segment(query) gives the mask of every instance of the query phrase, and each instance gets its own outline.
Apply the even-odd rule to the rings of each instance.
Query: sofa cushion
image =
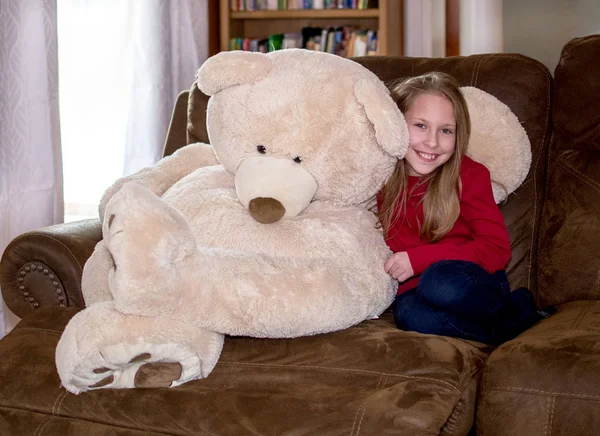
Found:
[[[528,436],[535,434],[544,434],[556,436],[587,436],[598,434],[600,427],[600,365],[600,300],[572,302],[559,306],[558,313],[541,322],[517,338],[499,347],[490,355],[483,373],[480,400],[478,404],[477,419],[478,436],[493,436],[497,435]]]
[[[466,435],[473,421],[476,382],[489,348],[473,342],[400,331],[393,326],[389,315],[340,332],[287,340],[279,339],[227,338],[220,362],[209,377],[171,389],[97,390],[75,396],[62,389],[54,365],[54,351],[62,329],[77,310],[70,308],[49,308],[38,311],[24,319],[0,344],[0,434],[87,434],[136,435],[140,434],[273,435],[349,435],[372,434],[433,435],[439,434]]]
[[[553,110],[554,133],[551,148],[548,172],[547,194],[541,223],[539,261],[539,303],[544,304],[554,304],[587,299],[598,299],[600,295],[598,281],[600,274],[600,84],[600,34],[571,40],[563,49],[559,63],[555,71],[555,100]]]

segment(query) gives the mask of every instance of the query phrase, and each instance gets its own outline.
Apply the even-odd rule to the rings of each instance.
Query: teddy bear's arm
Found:
[[[134,182],[146,187],[159,196],[179,180],[199,168],[219,164],[211,146],[203,143],[197,143],[188,145],[178,150],[172,155],[162,159],[154,165],[144,168],[132,175],[118,179],[106,190],[101,199],[99,206],[99,216],[102,221],[104,217],[104,213],[107,203],[120,188],[127,182]]]

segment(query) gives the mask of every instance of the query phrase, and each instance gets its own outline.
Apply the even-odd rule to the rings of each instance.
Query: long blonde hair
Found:
[[[403,80],[392,86],[392,95],[402,113],[406,113],[417,97],[424,93],[443,96],[449,99],[453,106],[456,120],[455,149],[449,160],[422,179],[417,185],[427,183],[427,189],[421,201],[423,205],[423,223],[419,223],[421,237],[432,243],[437,242],[452,229],[460,213],[460,196],[462,188],[460,178],[460,165],[468,145],[471,128],[470,119],[466,102],[455,79],[446,73],[434,72]],[[389,237],[389,230],[400,217],[394,213],[397,209],[405,217],[407,197],[412,193],[408,193],[408,163],[404,160],[399,160],[392,175],[383,187],[381,205],[379,212],[379,220],[385,236]]]

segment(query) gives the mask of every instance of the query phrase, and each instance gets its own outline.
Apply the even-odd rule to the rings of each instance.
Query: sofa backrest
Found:
[[[539,297],[542,303],[554,304],[568,301],[600,298],[600,46],[600,34],[572,40],[563,49],[560,60],[555,71],[555,98],[553,108],[553,137],[550,147],[548,174],[547,198],[544,206],[539,246]]]
[[[541,215],[545,172],[550,132],[550,110],[552,98],[552,76],[543,64],[525,56],[514,54],[491,54],[464,57],[434,58],[366,57],[354,59],[378,75],[386,83],[390,83],[402,77],[413,76],[432,71],[441,71],[453,75],[462,86],[475,86],[495,96],[509,106],[523,124],[531,142],[533,158],[530,171],[524,183],[501,207],[511,236],[513,257],[507,270],[512,287],[527,286],[535,292],[537,280],[535,267],[537,254],[536,243]],[[206,130],[206,106],[208,99],[194,84],[189,92],[188,105],[187,142],[209,142]]]

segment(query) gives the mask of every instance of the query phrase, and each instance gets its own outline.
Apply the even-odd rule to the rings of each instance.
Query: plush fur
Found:
[[[467,102],[473,128],[467,153],[471,158],[484,164],[490,171],[493,187],[494,197],[497,203],[504,201],[508,195],[518,188],[523,182],[528,174],[532,158],[530,141],[524,128],[510,108],[495,97],[475,87],[463,87],[461,90]]]
[[[56,350],[56,366],[64,387],[74,393],[101,388],[128,388],[138,386],[173,386],[208,376],[218,360],[226,334],[278,338],[317,334],[342,329],[379,315],[394,299],[397,284],[382,268],[390,254],[370,207],[376,194],[408,148],[408,130],[403,117],[382,82],[370,71],[350,60],[320,52],[300,50],[284,50],[271,53],[223,52],[209,59],[196,74],[199,88],[210,96],[206,120],[211,144],[192,144],[132,176],[118,180],[103,196],[100,206],[104,236],[83,269],[82,288],[87,307],[69,322]],[[493,110],[505,110],[497,104],[482,122],[496,123],[470,151],[473,157],[484,156],[491,171],[509,189],[522,177],[500,168],[520,160],[522,142],[497,161],[496,136],[502,137]],[[491,154],[478,151],[478,147],[492,150]]]
[[[57,346],[56,363],[64,387],[74,393],[97,388],[137,387],[144,366],[168,362],[177,364],[181,374],[168,385],[173,386],[208,375],[218,360],[224,334],[279,338],[309,335],[343,329],[380,314],[394,299],[396,284],[382,268],[390,254],[368,206],[408,147],[407,123],[377,76],[353,61],[320,52],[287,50],[268,54],[225,52],[210,58],[197,73],[198,87],[211,96],[206,117],[211,144],[193,144],[135,175],[116,182],[104,195],[100,207],[103,219],[103,239],[85,265],[82,286],[87,308],[73,317]]]

